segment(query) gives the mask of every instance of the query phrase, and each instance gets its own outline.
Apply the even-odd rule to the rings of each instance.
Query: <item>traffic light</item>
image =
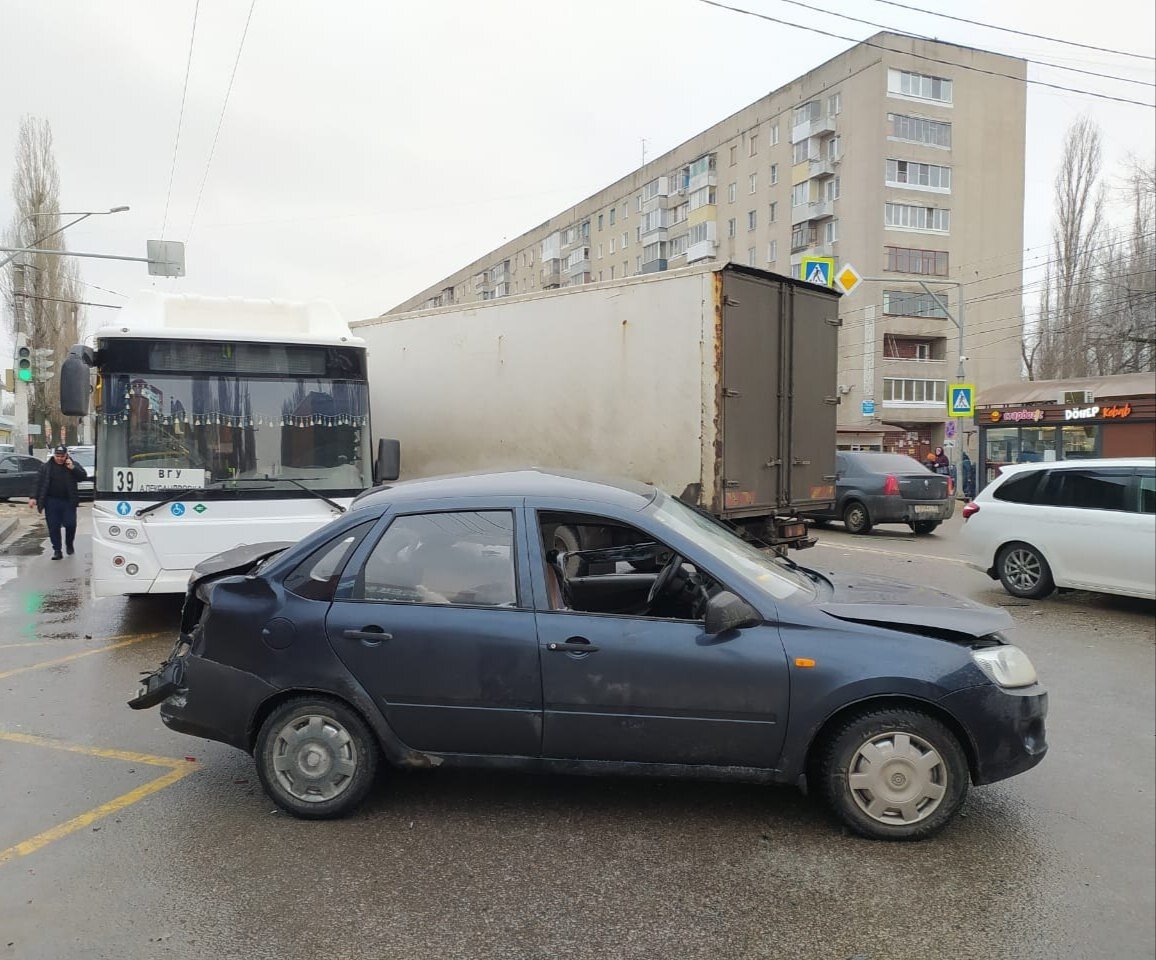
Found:
[[[53,358],[54,351],[49,348],[35,348],[33,352],[34,360],[34,378],[36,382],[43,382],[52,379],[55,375],[53,370],[54,364]]]
[[[14,360],[14,366],[16,379],[23,382],[31,382],[33,378],[33,356],[32,349],[28,346],[26,334],[21,333],[16,336],[16,350]]]

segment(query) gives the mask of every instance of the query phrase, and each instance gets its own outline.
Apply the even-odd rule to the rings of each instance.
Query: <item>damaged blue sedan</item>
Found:
[[[869,838],[916,839],[932,835],[958,814],[969,788],[1026,772],[1045,756],[1047,696],[1027,655],[1006,640],[1008,613],[935,591],[868,577],[822,574],[759,550],[717,521],[648,485],[533,470],[405,481],[368,491],[342,516],[298,543],[240,547],[198,566],[190,582],[179,635],[171,657],[143,682],[131,707],[159,706],[164,723],[174,730],[227,743],[253,755],[261,782],[275,804],[302,818],[333,818],[355,810],[383,768],[479,767],[575,773],[705,778],[801,786],[822,797],[844,825]]]

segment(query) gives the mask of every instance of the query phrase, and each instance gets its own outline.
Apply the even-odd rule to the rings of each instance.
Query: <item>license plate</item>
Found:
[[[914,509],[916,514],[920,514],[927,515],[925,514],[938,515],[940,512],[940,508],[936,505],[916,505]]]

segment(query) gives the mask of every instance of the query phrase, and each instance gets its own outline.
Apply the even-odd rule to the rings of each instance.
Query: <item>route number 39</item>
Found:
[[[115,470],[115,488],[116,492],[131,492],[134,488],[134,478],[133,471],[129,470]]]

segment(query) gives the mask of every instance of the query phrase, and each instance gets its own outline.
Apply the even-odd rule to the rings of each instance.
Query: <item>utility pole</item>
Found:
[[[14,435],[19,445],[19,453],[24,454],[29,452],[28,423],[28,384],[17,376],[14,385]],[[13,312],[16,340],[19,341],[22,334],[27,335],[25,312],[25,266],[18,261],[13,264]]]

